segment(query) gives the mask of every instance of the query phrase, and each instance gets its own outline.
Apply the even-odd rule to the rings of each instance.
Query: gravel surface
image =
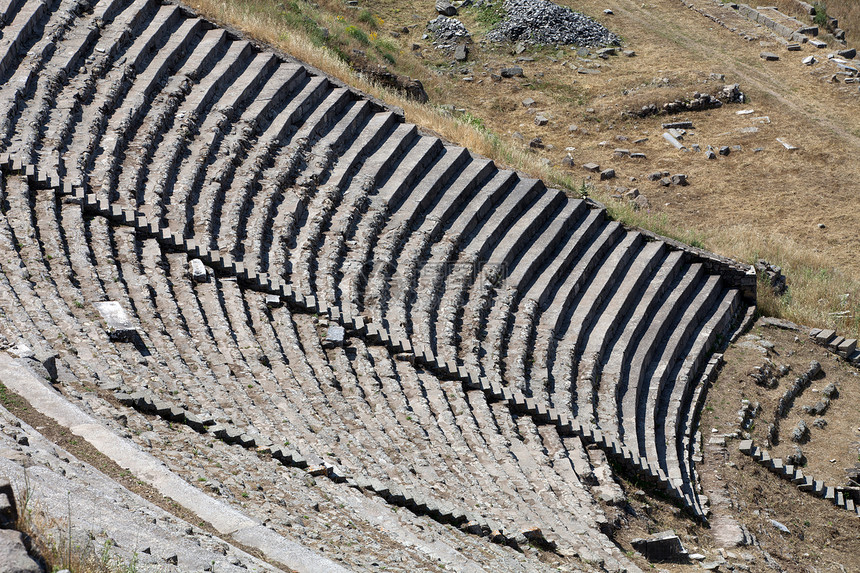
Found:
[[[507,16],[497,27],[487,34],[487,40],[502,42],[521,42],[528,45],[562,45],[597,46],[613,44],[620,44],[619,38],[600,24],[584,15],[545,0],[505,0],[504,7]]]

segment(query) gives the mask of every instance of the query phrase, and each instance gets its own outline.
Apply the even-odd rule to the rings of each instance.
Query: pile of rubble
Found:
[[[453,47],[454,45],[471,42],[471,37],[466,27],[460,20],[442,15],[438,16],[427,24],[428,37],[432,39],[435,45],[443,47]]]
[[[620,45],[619,38],[597,22],[584,15],[545,0],[505,0],[504,7],[507,16],[499,25],[487,34],[487,40],[499,42],[517,42],[527,45],[568,45],[587,46]]]
[[[746,99],[738,84],[729,84],[713,95],[695,92],[691,99],[679,99],[659,105],[655,104],[646,105],[638,110],[624,112],[622,116],[632,116],[645,117],[660,114],[674,114],[687,111],[699,111],[709,109],[719,108],[725,103],[743,103]]]

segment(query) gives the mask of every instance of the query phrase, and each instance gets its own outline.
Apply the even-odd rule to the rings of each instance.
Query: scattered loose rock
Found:
[[[631,544],[633,548],[641,553],[650,561],[664,562],[667,561],[686,561],[688,556],[687,552],[684,548],[679,537],[671,530],[656,534],[648,539],[636,539],[632,540]]]
[[[808,438],[809,434],[809,430],[806,424],[803,420],[800,420],[797,425],[792,432],[791,437],[791,441],[798,443],[804,443]]]
[[[501,77],[505,78],[520,77],[524,77],[524,71],[522,67],[518,66],[511,66],[513,67],[503,68],[500,71]]]
[[[774,265],[772,265],[763,259],[759,259],[755,264],[755,268],[757,272],[766,276],[774,293],[780,296],[784,294],[786,290],[786,279],[781,271],[781,267]]]
[[[684,186],[688,185],[687,174],[676,174],[671,177],[672,185]]]

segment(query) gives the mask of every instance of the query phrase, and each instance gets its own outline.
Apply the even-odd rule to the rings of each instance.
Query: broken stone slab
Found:
[[[672,129],[693,129],[693,123],[690,121],[677,121],[679,122],[662,123],[662,128],[667,130]]]
[[[328,328],[325,341],[326,344],[332,346],[343,346],[345,337],[345,330],[342,326],[336,325],[330,325]]]
[[[815,340],[818,344],[826,344],[830,342],[836,335],[835,330],[824,329],[826,330],[821,330],[815,334],[810,336],[813,336]]]
[[[827,47],[827,43],[823,41],[815,39],[810,39],[809,42],[812,46],[819,49],[823,49]]]
[[[640,553],[650,561],[663,562],[665,561],[686,562],[688,558],[688,553],[684,548],[679,537],[672,530],[658,533],[647,539],[634,539],[631,543],[634,549]]]
[[[721,146],[719,149],[719,154],[723,156],[727,156],[730,154],[731,150],[728,146]]]
[[[2,478],[0,481],[0,500],[5,499],[8,503],[8,507],[1,512],[0,519],[4,517],[11,523],[15,523],[18,519],[18,515],[17,506],[15,502],[15,497],[13,488],[11,482],[6,478]]]
[[[0,532],[0,570],[18,573],[40,573],[42,569],[37,562],[32,559],[28,553],[25,543],[24,534],[13,529],[2,529]]]
[[[520,77],[524,77],[524,71],[522,67],[518,66],[511,66],[513,67],[503,68],[500,71],[501,77],[505,78]]]
[[[857,339],[845,339],[842,343],[837,346],[837,352],[844,357],[846,357],[853,353],[857,345]]]
[[[208,281],[208,273],[206,268],[202,261],[198,258],[190,259],[190,271],[192,280],[197,283],[204,282]]]
[[[786,49],[788,51],[801,51],[801,45],[799,44],[794,43],[786,45]]]
[[[544,126],[548,124],[548,118],[542,114],[537,114],[535,117],[534,121],[535,125],[540,126]]]
[[[458,44],[455,49],[454,54],[454,59],[459,62],[467,61],[469,51],[468,47],[464,44]]]
[[[592,162],[591,163],[587,163],[582,165],[583,168],[587,171],[592,172],[596,172],[600,171],[600,165]]]
[[[676,174],[671,176],[671,180],[673,185],[684,186],[688,185],[687,174]]]
[[[766,51],[760,53],[760,57],[766,61],[777,61],[780,59],[778,55],[771,52],[766,52]]]
[[[674,147],[679,150],[686,150],[686,147],[677,139],[667,132],[664,132],[663,137],[665,139]]]
[[[93,303],[94,308],[98,311],[106,325],[109,338],[112,340],[123,341],[128,341],[136,334],[136,330],[126,312],[118,302],[114,301],[105,301]]]
[[[527,108],[529,108],[535,105],[536,101],[530,97],[523,100],[522,101],[522,105]]]
[[[787,142],[780,138],[776,138],[776,141],[782,145],[785,149],[791,151],[799,149],[795,146]]]
[[[854,59],[857,54],[857,49],[853,48],[846,49],[837,51],[837,55],[843,58],[849,59]]]
[[[616,176],[614,169],[608,168],[610,169],[603,170],[600,174],[600,179],[601,181],[605,180],[609,180],[615,178]]]

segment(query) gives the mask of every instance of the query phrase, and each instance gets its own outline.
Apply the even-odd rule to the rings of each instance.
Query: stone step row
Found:
[[[98,214],[117,224],[133,227],[141,236],[154,238],[167,249],[185,253],[190,258],[200,259],[219,273],[234,276],[245,286],[268,294],[270,304],[279,304],[284,301],[302,312],[325,315],[342,326],[352,335],[361,336],[372,344],[378,344],[443,378],[459,381],[465,390],[481,390],[490,402],[503,402],[512,412],[531,417],[537,424],[554,426],[562,437],[577,436],[587,445],[596,444],[613,460],[637,477],[644,480],[694,512],[697,518],[704,519],[702,515],[687,504],[683,495],[659,464],[642,457],[618,440],[606,437],[600,430],[588,424],[582,424],[553,408],[490,380],[475,370],[468,369],[456,360],[442,361],[429,347],[413,348],[409,340],[392,336],[387,329],[378,324],[344,310],[340,306],[321,304],[313,294],[302,294],[280,279],[246,269],[242,262],[220,252],[206,249],[191,239],[186,239],[173,232],[167,227],[160,227],[164,220],[154,221],[137,211],[111,204],[107,199],[86,190],[83,186],[63,185],[61,190],[58,182],[54,189],[64,194],[70,193],[70,198],[79,203],[85,212]],[[14,159],[7,159],[4,165],[16,164]]]
[[[836,331],[829,329],[821,329],[815,328],[810,330],[809,336],[812,341],[820,345],[837,354],[854,365],[860,366],[860,351],[857,339],[843,337],[837,335]]]
[[[804,474],[801,468],[786,463],[780,458],[772,458],[768,450],[754,445],[754,440],[744,440],[739,443],[739,451],[750,457],[756,462],[779,477],[788,481],[797,486],[799,490],[823,499],[860,517],[860,497],[857,490],[847,489],[837,486],[828,486],[823,480],[817,480],[812,476]]]
[[[60,180],[59,176],[55,170],[46,169],[34,164],[27,163],[18,156],[14,156],[8,153],[2,153],[0,156],[0,168],[5,173],[12,175],[20,175],[26,177],[27,181],[37,189],[51,189],[58,190],[60,187]],[[67,194],[72,192],[72,185],[69,183],[66,190]]]
[[[86,213],[99,213],[114,223],[134,227],[136,235],[208,264],[219,274],[289,302],[294,308],[338,317],[337,321],[373,341],[465,384],[459,369],[473,370],[485,394],[505,379],[505,344],[479,359],[472,346],[489,339],[481,331],[508,332],[507,324],[516,323],[522,291],[534,291],[541,304],[562,293],[549,316],[528,320],[529,333],[549,321],[570,360],[557,364],[573,384],[582,345],[599,316],[602,318],[606,294],[597,284],[611,285],[628,264],[606,255],[611,250],[627,253],[625,236],[643,242],[614,223],[606,224],[602,208],[568,200],[559,191],[547,190],[540,181],[522,179],[511,171],[492,174],[492,165],[458,150],[448,148],[385,113],[355,113],[350,99],[325,79],[269,53],[256,53],[242,42],[211,33],[211,25],[154,0],[98,2],[96,13],[104,24],[98,33],[70,34],[46,69],[65,69],[86,54],[93,63],[91,78],[56,76],[63,85],[44,132],[40,164],[53,166],[70,181],[64,200],[81,202]],[[386,264],[401,264],[398,254],[413,224],[430,209],[442,178],[454,178],[458,170],[472,178],[445,186],[453,204],[469,203],[460,216],[441,198],[431,211],[443,216],[422,228],[432,229],[430,241],[405,243],[423,254],[431,243],[454,241],[448,252],[434,248],[446,264],[493,258],[513,268],[513,288],[503,293],[442,269],[434,271],[439,292],[410,311],[411,302],[394,299],[395,315],[388,310],[386,286],[373,285],[372,293],[361,271],[384,251]],[[672,356],[685,358],[671,411],[685,411],[693,378],[716,326],[700,326],[715,295],[704,298],[695,310],[683,316],[673,346]],[[6,149],[22,151],[21,168],[34,156],[39,131],[31,129],[32,120],[43,115],[36,105],[17,116],[17,102],[10,116],[21,130]],[[350,148],[335,161],[315,142],[328,122],[363,128]],[[661,370],[661,383],[645,391],[653,352],[642,346],[643,364],[632,392],[662,399],[661,388],[676,378],[668,365]],[[566,404],[566,387],[551,402],[519,385],[520,398],[532,398],[535,407],[525,409],[537,422],[550,405]],[[727,274],[731,286],[739,269],[699,252],[703,275]],[[592,245],[591,233],[604,238],[591,249],[571,248],[555,258],[555,238]],[[32,98],[56,89],[30,75],[21,97]],[[577,387],[578,409],[595,409],[590,395],[607,395],[594,388]],[[279,222],[278,231],[247,233],[242,217],[251,209],[254,229],[266,229],[269,219]],[[30,179],[57,189],[60,180],[33,168]],[[317,172],[323,180],[295,185],[282,195],[285,184]],[[403,305],[407,327],[387,326]],[[588,211],[580,237],[570,238],[571,227]],[[399,234],[381,250],[382,230]],[[528,363],[530,342],[514,349]],[[653,453],[638,446],[632,449],[653,464]],[[274,187],[263,180],[286,166]],[[686,337],[697,334],[699,346],[689,346]],[[332,143],[349,144],[342,135],[334,135]],[[318,148],[324,154],[319,159],[305,153]],[[204,41],[219,47],[204,54]],[[73,184],[92,181],[93,191]],[[576,313],[571,327],[564,320],[570,313]],[[77,22],[82,26],[93,18],[83,15]],[[368,306],[368,294],[382,293]]]
[[[737,10],[739,14],[753,22],[756,22],[768,28],[781,37],[792,42],[805,43],[809,40],[809,36],[817,36],[818,32],[817,26],[807,26],[802,23],[779,12],[774,8],[769,7],[756,9],[742,3],[737,5]]]
[[[15,15],[11,22],[6,23],[2,30],[2,38],[0,38],[0,77],[3,77],[12,66],[17,66],[17,62],[23,51],[24,46],[44,16],[50,9],[50,3],[44,0],[28,0]],[[8,17],[5,13],[4,20]]]
[[[266,437],[256,434],[249,434],[232,425],[216,423],[210,416],[195,414],[189,410],[161,399],[149,392],[122,388],[113,395],[118,402],[145,414],[156,415],[170,422],[185,424],[199,433],[208,433],[229,444],[233,444],[255,451],[261,455],[269,455],[286,466],[302,469],[314,477],[321,477],[375,494],[392,505],[405,508],[418,515],[426,516],[440,523],[451,525],[467,533],[489,538],[492,542],[517,548],[519,536],[546,550],[554,550],[557,544],[546,539],[539,528],[531,528],[515,533],[504,530],[500,525],[469,512],[459,510],[411,488],[404,488],[378,479],[351,475],[344,468],[313,455],[304,456],[293,448],[278,445]]]
[[[603,449],[611,459],[619,462],[639,477],[653,480],[656,486],[677,499],[682,499],[660,468],[636,456],[620,442],[606,439],[599,430],[584,426],[522,394],[493,383],[453,361],[441,363],[429,348],[413,349],[408,339],[392,338],[386,329],[359,316],[355,317],[343,312],[340,307],[321,305],[313,295],[303,295],[277,279],[273,281],[264,275],[245,269],[241,262],[216,252],[206,251],[192,240],[182,239],[165,228],[161,228],[133,210],[111,205],[105,200],[84,192],[82,188],[75,188],[74,195],[86,209],[107,217],[120,224],[132,225],[139,231],[155,237],[168,247],[187,253],[190,257],[203,259],[217,271],[235,275],[247,286],[255,287],[273,297],[269,303],[277,304],[284,300],[301,311],[327,315],[355,335],[364,336],[369,342],[383,345],[396,354],[411,354],[411,360],[441,376],[459,380],[467,390],[482,390],[491,401],[503,401],[516,413],[532,417],[537,423],[555,426],[562,436],[578,436],[587,444],[595,444]]]
[[[129,295],[134,299],[133,303],[138,312],[141,313],[141,322],[148,325],[147,332],[154,336],[158,336],[158,318],[156,314],[155,322],[151,322],[152,318],[147,319],[144,315],[147,313],[142,313],[142,307],[147,305],[145,295],[142,300],[138,300],[131,292],[139,289],[134,288],[137,281],[134,277],[135,271],[133,270],[134,264],[132,264],[131,268],[122,269],[123,278],[123,282],[128,284],[129,290]],[[223,291],[223,287],[232,283],[227,282],[222,284],[220,288],[208,294],[204,293],[202,300],[214,299],[221,295],[214,294]],[[205,322],[209,323],[211,328],[218,330],[221,328],[218,324],[218,317],[215,315],[216,323],[212,324],[212,319],[208,317],[210,311],[206,309],[206,315]],[[117,243],[117,248],[123,251],[133,252],[137,249],[132,245],[126,245],[122,242]],[[126,297],[122,293],[118,294],[113,292],[108,293],[109,297],[116,300],[119,300]],[[152,251],[151,245],[143,244],[142,247],[144,258],[146,258],[146,253]],[[152,285],[158,292],[168,292],[171,288],[163,289],[153,282]],[[132,361],[128,364],[134,369],[140,369],[135,367],[134,366],[135,358],[133,356],[128,356],[124,359]],[[119,236],[131,236],[127,233],[114,233],[114,237],[113,241],[117,241]],[[194,321],[203,322],[191,315],[187,315],[186,321]],[[173,281],[174,281],[172,289],[175,291],[177,287],[177,281],[178,275],[174,275]],[[188,306],[192,307],[195,306],[192,300],[186,300],[183,306]],[[222,353],[226,351],[229,355],[230,349],[220,348],[216,352],[220,351]],[[165,389],[170,390],[176,386],[168,383]],[[171,337],[173,334],[173,330],[169,324],[164,324],[171,332]],[[240,327],[243,319],[240,318],[238,323],[234,323],[234,327],[238,324]],[[108,285],[111,286],[116,284],[108,280]],[[81,297],[85,300],[89,299],[89,295]],[[255,420],[252,425],[260,427]],[[66,201],[62,201],[64,205],[69,206]],[[152,263],[148,263],[146,268],[149,268]],[[114,215],[117,215],[115,208],[114,210]],[[143,289],[145,293],[148,289]],[[246,411],[251,412],[251,410],[246,409]],[[107,267],[110,268],[110,262]],[[106,350],[110,351],[110,347]],[[132,350],[132,355],[135,353]],[[148,242],[152,240],[145,240]],[[180,385],[180,392],[181,390],[181,383]],[[155,270],[157,273],[157,267]],[[107,276],[111,276],[108,273]],[[149,346],[149,343],[145,343]],[[167,379],[165,382],[169,382]],[[47,296],[43,294],[42,296]]]

